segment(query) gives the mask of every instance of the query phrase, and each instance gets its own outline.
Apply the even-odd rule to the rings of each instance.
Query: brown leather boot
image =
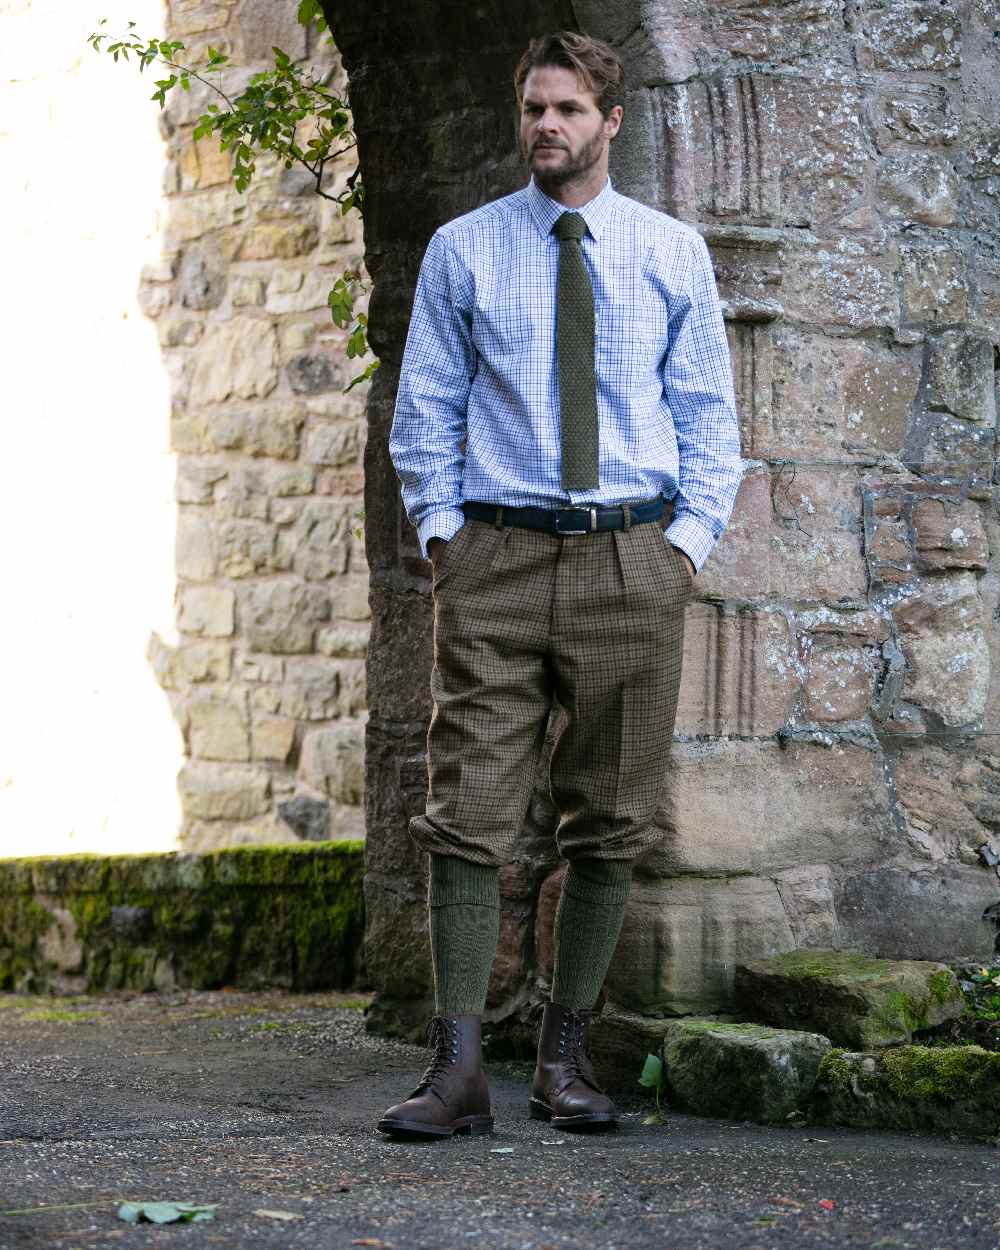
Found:
[[[538,1047],[538,1057],[529,1106],[531,1118],[549,1120],[554,1128],[592,1130],[613,1129],[617,1121],[617,1109],[598,1084],[587,1051],[588,1032],[593,1015],[592,1010],[572,1010],[551,1002],[545,1005]]]
[[[459,1133],[482,1135],[492,1133],[494,1125],[488,1085],[481,1063],[481,1016],[471,1014],[432,1016],[429,1029],[429,1044],[435,1052],[419,1083],[406,1100],[389,1108],[376,1126],[381,1132],[410,1137],[444,1137]]]

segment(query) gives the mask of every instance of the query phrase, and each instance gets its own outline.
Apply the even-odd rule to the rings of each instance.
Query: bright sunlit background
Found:
[[[4,282],[0,300],[3,419],[0,459],[0,542],[3,594],[0,631],[0,856],[88,851],[135,851],[173,848],[179,817],[175,777],[182,761],[181,738],[144,654],[152,630],[173,643],[174,463],[168,449],[168,388],[154,325],[139,310],[136,295],[142,265],[158,260],[164,147],[158,133],[151,72],[96,54],[85,40],[103,15],[117,31],[131,18],[142,36],[164,33],[161,0],[0,0],[0,194]]]

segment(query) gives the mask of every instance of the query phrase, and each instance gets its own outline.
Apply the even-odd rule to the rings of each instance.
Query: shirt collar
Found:
[[[567,211],[574,211],[583,216],[589,231],[595,240],[599,239],[602,230],[608,221],[616,194],[609,178],[598,195],[585,204],[572,210],[552,199],[542,191],[533,175],[527,188],[528,206],[536,226],[543,237],[548,236],[559,217]]]

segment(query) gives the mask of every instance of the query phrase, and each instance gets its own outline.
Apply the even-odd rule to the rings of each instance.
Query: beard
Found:
[[[600,159],[605,146],[600,126],[593,137],[585,142],[575,154],[564,148],[558,149],[568,154],[566,158],[560,166],[540,172],[534,168],[533,149],[529,151],[522,146],[522,153],[539,185],[543,190],[547,187],[561,187],[585,177]]]

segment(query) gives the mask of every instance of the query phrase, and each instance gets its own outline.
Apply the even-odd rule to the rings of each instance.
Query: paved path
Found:
[[[643,1126],[647,1092],[626,1104],[620,1132],[591,1138],[562,1134],[526,1117],[526,1065],[490,1064],[498,1126],[495,1136],[419,1144],[385,1141],[372,1127],[381,1110],[407,1092],[427,1060],[423,1050],[365,1035],[361,1012],[340,998],[218,993],[105,999],[73,1004],[0,998],[0,1250],[167,1246],[339,1250],[361,1245],[389,1250],[578,1250],[752,1250],[860,1247],[883,1250],[983,1250],[1000,1246],[1000,1152],[991,1146],[908,1134],[875,1134],[824,1128],[771,1128],[670,1114],[666,1126]],[[129,1227],[115,1216],[124,1199],[218,1203],[216,1220],[199,1224]],[[282,1221],[267,1211],[302,1217]]]

